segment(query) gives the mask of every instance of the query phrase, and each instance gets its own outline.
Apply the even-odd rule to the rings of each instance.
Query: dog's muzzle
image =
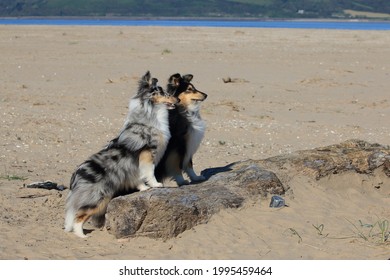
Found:
[[[165,104],[168,110],[176,109],[175,108],[175,104],[173,103],[167,102],[163,103]]]

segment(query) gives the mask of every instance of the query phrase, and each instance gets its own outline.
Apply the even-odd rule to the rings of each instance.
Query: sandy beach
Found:
[[[125,119],[129,99],[136,93],[138,78],[148,70],[164,85],[172,73],[193,74],[195,87],[209,95],[202,108],[202,116],[207,124],[206,135],[194,160],[194,167],[199,172],[207,168],[218,167],[241,160],[266,158],[295,151],[335,144],[350,139],[358,139],[390,146],[390,33],[386,31],[366,31],[163,27],[13,26],[0,26],[0,114],[0,259],[275,259],[390,259],[390,242],[381,240],[378,223],[390,219],[390,179],[365,175],[330,177],[314,183],[297,174],[285,198],[289,207],[278,209],[269,208],[269,200],[262,200],[239,209],[222,211],[213,217],[209,223],[200,225],[169,240],[156,240],[144,237],[117,240],[105,230],[93,230],[85,240],[63,231],[65,199],[68,191],[23,188],[24,184],[49,180],[68,187],[71,175],[78,165],[116,136]],[[228,76],[235,82],[223,83]]]

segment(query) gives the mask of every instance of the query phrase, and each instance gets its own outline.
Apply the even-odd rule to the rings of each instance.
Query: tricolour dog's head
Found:
[[[148,70],[145,75],[141,77],[139,81],[139,85],[138,92],[135,98],[140,98],[144,102],[149,102],[156,105],[158,104],[162,104],[166,105],[167,109],[175,109],[175,104],[179,102],[179,99],[175,96],[163,90],[163,88],[157,85],[158,80],[156,78],[152,78],[150,73]]]
[[[189,109],[198,109],[201,102],[207,98],[207,94],[200,91],[196,89],[194,85],[191,82],[193,75],[189,74],[182,76],[178,73],[173,75],[168,79],[167,92],[170,94],[172,94],[180,100],[179,104]]]

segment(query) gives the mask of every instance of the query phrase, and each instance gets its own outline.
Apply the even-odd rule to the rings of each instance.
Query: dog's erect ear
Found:
[[[171,76],[168,80],[168,84],[172,85],[170,86],[178,87],[180,83],[181,75],[178,73],[172,75]]]
[[[149,71],[147,71],[141,78],[139,81],[139,84],[137,96],[139,96],[143,94],[144,92],[149,90],[151,85],[151,75]]]
[[[192,78],[193,80],[193,75],[191,74],[187,74],[182,77],[184,81],[189,82],[187,83],[191,82]]]
[[[152,89],[156,89],[157,88],[157,84],[158,80],[157,78],[152,78],[151,87]]]
[[[146,82],[149,83],[151,78],[151,76],[150,71],[147,71],[141,79]]]

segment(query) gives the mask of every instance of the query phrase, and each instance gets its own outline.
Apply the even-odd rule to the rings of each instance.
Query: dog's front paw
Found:
[[[200,175],[199,176],[195,176],[191,178],[191,181],[196,182],[201,182],[206,180],[206,178],[204,176]]]
[[[177,175],[173,176],[174,181],[176,182],[178,186],[187,185],[191,184],[190,183],[188,180],[184,179],[184,177],[180,174],[181,175]]]
[[[180,186],[184,185],[188,185],[191,183],[187,180],[179,180],[181,181],[176,181],[179,187]]]
[[[149,189],[150,189],[150,187],[145,185],[146,184],[141,184],[137,186],[137,189],[140,191],[145,191]]]
[[[165,186],[161,183],[158,183],[158,182],[154,184],[150,187],[155,188],[161,188]]]

